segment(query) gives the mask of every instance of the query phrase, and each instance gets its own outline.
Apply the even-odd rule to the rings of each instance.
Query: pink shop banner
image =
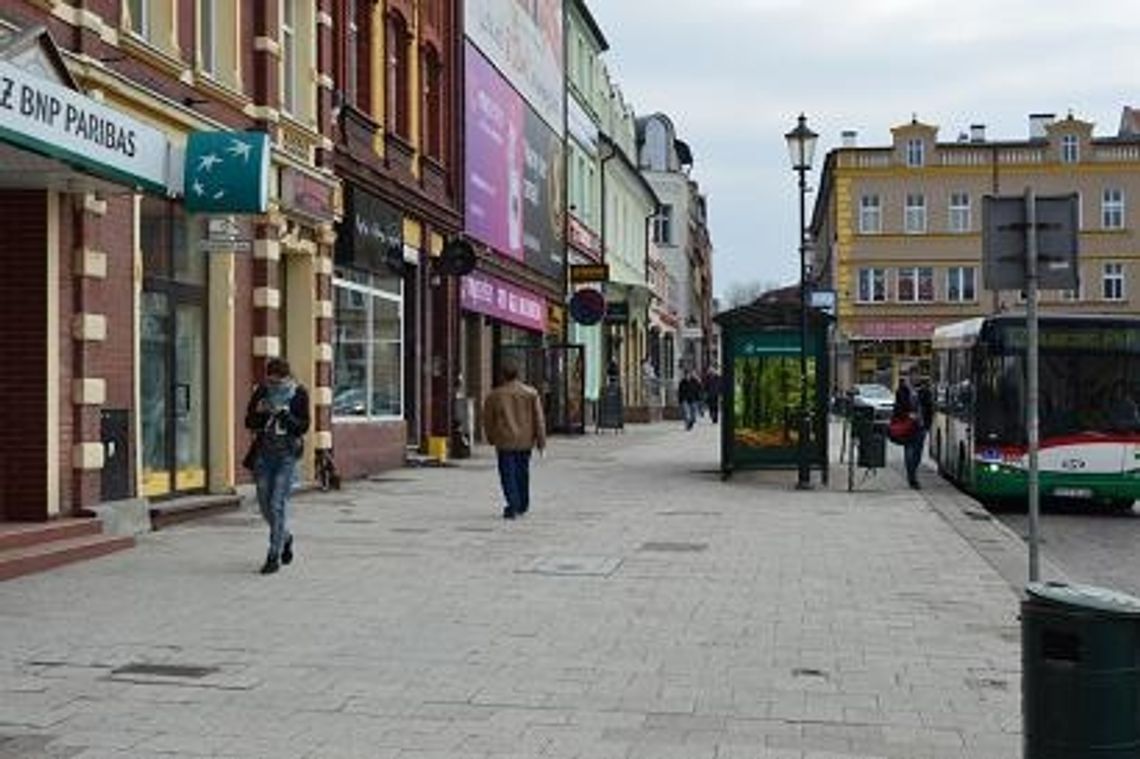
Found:
[[[545,332],[547,311],[545,298],[485,274],[472,274],[463,277],[462,281],[460,305],[462,309],[484,314],[530,330]]]

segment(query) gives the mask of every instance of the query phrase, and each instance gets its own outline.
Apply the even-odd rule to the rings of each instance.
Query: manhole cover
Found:
[[[642,544],[639,548],[640,551],[653,552],[700,552],[706,550],[709,544],[705,543],[679,542],[648,542]]]
[[[607,577],[613,573],[621,564],[621,559],[612,557],[545,557],[537,559],[515,572],[559,576],[584,576]]]
[[[217,672],[217,668],[211,667],[188,665],[133,663],[112,670],[111,675],[141,675],[198,679]]]

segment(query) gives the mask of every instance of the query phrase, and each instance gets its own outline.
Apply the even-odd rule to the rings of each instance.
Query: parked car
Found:
[[[851,391],[852,397],[852,404],[856,406],[871,407],[874,411],[874,418],[878,421],[889,420],[893,413],[895,398],[894,393],[887,387],[879,384],[861,383],[853,386]]]

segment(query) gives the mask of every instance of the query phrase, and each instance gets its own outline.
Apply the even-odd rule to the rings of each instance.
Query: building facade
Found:
[[[461,232],[458,85],[461,22],[454,4],[443,0],[343,0],[335,6],[334,27],[346,32],[337,36],[331,61],[338,100],[335,110],[335,166],[344,188],[344,217],[340,226],[330,285],[333,308],[332,419],[338,466],[345,476],[355,476],[404,463],[406,447],[426,449],[429,438],[449,438],[458,340],[458,282],[438,272],[438,261],[445,244]]]
[[[115,503],[159,503],[183,495],[230,494],[250,477],[239,465],[249,439],[243,427],[245,402],[268,357],[287,355],[299,379],[313,388],[317,414],[306,450],[330,446],[327,301],[321,297],[321,273],[331,269],[338,184],[324,159],[332,97],[325,61],[332,42],[327,10],[316,0],[279,0],[254,13],[245,4],[103,0],[83,5],[48,1],[0,3],[0,66],[10,91],[21,92],[21,103],[6,102],[0,116],[0,160],[5,178],[0,210],[8,225],[11,261],[0,348],[28,356],[2,371],[15,410],[3,433],[8,451],[1,500],[3,518],[39,520]],[[257,208],[214,214],[192,212],[210,185],[209,170],[223,166],[253,183]],[[192,165],[185,160],[198,134],[222,135],[227,147]]]
[[[676,405],[676,385],[686,369],[702,372],[709,364],[709,348],[712,331],[712,243],[708,226],[707,205],[698,185],[690,176],[693,160],[689,146],[677,138],[671,119],[664,114],[658,113],[638,120],[638,161],[643,175],[656,192],[660,202],[659,212],[652,222],[652,239],[667,270],[670,282],[675,284],[676,314],[677,326],[672,330],[662,329],[650,337],[656,344],[650,348],[649,355],[658,357],[657,373],[667,390],[668,404]]]
[[[477,418],[482,400],[497,381],[503,359],[517,359],[525,378],[541,390],[552,427],[562,429],[570,419],[581,415],[580,392],[569,392],[565,377],[580,378],[580,367],[563,365],[557,346],[565,341],[565,143],[564,12],[561,0],[540,0],[526,4],[481,0],[469,0],[464,5],[463,72],[464,230],[479,250],[477,268],[463,278],[460,296],[462,338],[460,343],[461,393],[472,401]],[[481,422],[476,418],[475,433],[481,435]]]
[[[814,287],[836,290],[837,318],[834,344],[837,391],[857,382],[876,382],[893,387],[900,375],[913,368],[928,375],[931,333],[936,326],[969,317],[1025,308],[1022,293],[987,291],[982,280],[982,199],[987,195],[1020,196],[1030,187],[1038,195],[1079,195],[1079,289],[1041,293],[1042,312],[1120,314],[1140,311],[1140,245],[1136,241],[1134,200],[1140,192],[1140,135],[1130,132],[1128,109],[1117,135],[1095,136],[1094,125],[1071,116],[1059,120],[1050,114],[1032,114],[1024,139],[988,140],[984,126],[975,125],[952,142],[938,141],[938,127],[913,121],[893,129],[890,145],[860,148],[853,133],[845,133],[844,144],[827,155],[812,219]]]

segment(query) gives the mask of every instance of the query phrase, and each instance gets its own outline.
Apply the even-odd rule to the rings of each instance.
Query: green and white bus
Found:
[[[1140,318],[1084,315],[1043,315],[1039,317],[1039,417],[1040,423],[1039,476],[1041,498],[1083,499],[1090,503],[1124,509],[1140,496],[1140,412],[1135,401],[1140,395]],[[1026,365],[1027,328],[1024,315],[1003,314],[962,321],[936,328],[932,341],[936,408],[928,445],[941,473],[981,500],[1025,499],[1028,486],[1028,454],[1025,415],[1027,396]]]

